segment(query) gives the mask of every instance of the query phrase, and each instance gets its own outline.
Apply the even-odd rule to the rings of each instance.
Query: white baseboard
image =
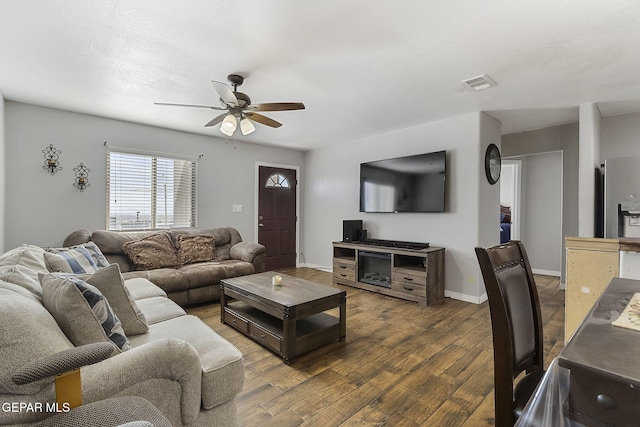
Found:
[[[555,271],[539,269],[532,268],[532,272],[535,274],[551,276],[558,277],[562,276],[560,271]]]
[[[328,267],[319,265],[306,263],[302,264],[298,263],[297,268],[300,268],[305,267],[327,272],[332,273],[333,271],[332,267]]]
[[[486,293],[478,297],[473,296],[456,292],[450,291],[445,290],[445,297],[453,298],[454,299],[475,304],[480,304],[487,300],[487,296]]]

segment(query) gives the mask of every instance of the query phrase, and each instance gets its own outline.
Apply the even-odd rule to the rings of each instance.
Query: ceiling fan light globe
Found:
[[[235,116],[231,114],[228,114],[221,123],[220,130],[222,133],[228,136],[232,136],[235,131],[237,127],[237,120]]]
[[[249,119],[245,118],[241,120],[240,124],[241,130],[243,135],[248,135],[255,131],[255,127]]]
[[[225,134],[227,136],[232,136],[235,131],[235,128],[234,130],[230,130],[225,128],[221,126],[220,129],[221,133]]]

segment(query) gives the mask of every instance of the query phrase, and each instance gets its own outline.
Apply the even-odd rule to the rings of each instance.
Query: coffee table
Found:
[[[290,364],[296,356],[335,341],[344,342],[346,338],[346,291],[310,281],[270,271],[261,273],[221,280],[221,322],[233,327],[282,357],[286,364]],[[275,275],[282,276],[282,286],[273,286],[271,278]],[[334,308],[339,308],[339,318],[325,312]]]

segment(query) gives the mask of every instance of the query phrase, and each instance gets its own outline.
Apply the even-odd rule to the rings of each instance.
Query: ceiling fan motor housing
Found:
[[[251,100],[249,96],[243,93],[239,92],[234,92],[234,94],[238,100],[238,104],[240,108],[244,108],[249,105],[251,104]]]

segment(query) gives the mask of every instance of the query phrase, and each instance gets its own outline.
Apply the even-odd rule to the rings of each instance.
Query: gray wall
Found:
[[[499,187],[489,185],[484,175],[484,151],[491,141],[500,145],[500,123],[483,113],[475,113],[464,116],[369,137],[346,143],[317,149],[306,154],[304,234],[306,241],[304,258],[311,265],[328,268],[332,265],[332,242],[342,240],[342,221],[346,219],[362,219],[371,238],[424,242],[445,248],[445,288],[448,296],[476,302],[481,301],[485,293],[474,251],[475,246],[490,246],[499,242]],[[425,213],[381,214],[359,212],[359,163],[368,161],[429,152],[447,149],[447,196],[445,213]],[[495,227],[485,227],[489,217],[494,219]]]
[[[192,134],[12,102],[5,104],[6,157],[12,160],[6,164],[5,243],[6,250],[24,243],[45,246],[58,246],[71,231],[83,228],[91,230],[104,229],[106,225],[106,156],[105,141],[111,146],[133,148],[158,152],[194,156],[203,155],[198,164],[198,226],[202,228],[232,226],[237,228],[245,240],[254,240],[255,182],[256,161],[301,166],[304,162],[304,152],[245,143],[227,144],[224,139]],[[50,144],[61,150],[60,163],[63,169],[53,176],[42,169],[44,159],[42,150]],[[90,169],[89,180],[91,187],[82,192],[73,187],[73,170],[81,161]],[[232,204],[243,204],[243,213],[232,213]]]
[[[522,162],[521,175],[521,208],[523,214],[521,218],[520,240],[525,244],[532,267],[539,274],[561,275],[563,255],[562,218],[562,152],[552,152],[511,158]]]
[[[565,236],[578,236],[578,186],[579,176],[578,172],[579,164],[579,128],[577,123],[546,128],[534,131],[506,135],[502,135],[502,157],[511,157],[560,151],[562,152],[562,192],[563,196],[562,209],[562,243]],[[561,272],[561,280],[564,284],[565,264],[565,257],[561,256],[562,267]]]
[[[601,156],[601,164],[606,159],[634,156],[640,156],[640,113],[636,113],[604,118],[602,119]]]

